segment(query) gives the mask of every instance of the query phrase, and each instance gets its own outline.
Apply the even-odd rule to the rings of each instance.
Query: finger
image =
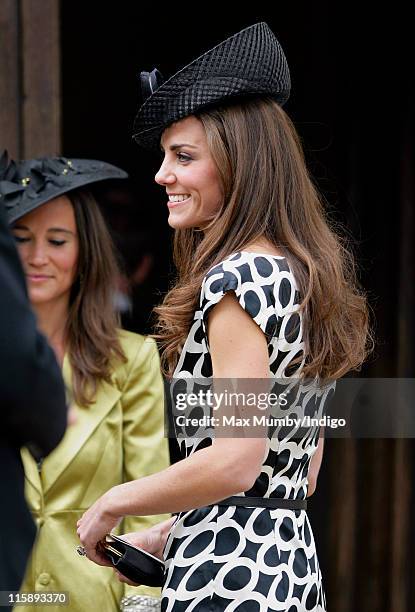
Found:
[[[132,532],[130,533],[124,534],[120,536],[123,539],[134,546],[142,548],[147,551],[151,553],[152,543],[147,535],[144,535],[139,532]]]
[[[114,571],[119,581],[127,584],[133,586],[141,586],[137,583],[135,583],[126,577],[118,571],[115,568]]]
[[[135,546],[144,547],[147,540],[147,539],[141,536],[136,533],[127,533],[129,534],[124,534],[120,536],[123,539],[129,543]]]
[[[86,557],[91,561],[97,564],[102,566],[111,567],[112,565],[110,561],[103,555],[95,550],[91,549],[86,549]]]

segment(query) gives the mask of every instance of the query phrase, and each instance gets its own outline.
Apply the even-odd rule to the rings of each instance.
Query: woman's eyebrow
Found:
[[[53,227],[52,228],[48,228],[47,232],[57,232],[64,233],[72,235],[75,233],[65,228]],[[31,229],[24,225],[15,225],[11,228],[16,230],[20,230],[31,231],[29,230]]]
[[[49,232],[57,232],[64,233],[72,235],[74,235],[74,232],[71,231],[63,228],[56,227],[52,227],[47,230]]]
[[[169,147],[171,151],[174,151],[179,148],[183,147],[187,147],[195,149],[198,148],[196,145],[192,145],[188,143],[181,143],[179,144],[174,144]]]

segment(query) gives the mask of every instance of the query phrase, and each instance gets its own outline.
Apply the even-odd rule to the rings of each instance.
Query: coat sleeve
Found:
[[[123,416],[124,480],[128,481],[138,479],[165,469],[169,464],[168,440],[165,436],[164,427],[164,393],[163,380],[161,374],[159,357],[156,344],[152,339],[146,338],[139,348],[122,393]],[[144,529],[167,519],[168,515],[139,517],[126,517],[123,522],[122,532],[127,533]],[[148,595],[152,597],[160,597],[160,589],[145,586],[133,587],[125,585],[125,596],[140,595]]]
[[[35,319],[28,301],[23,272],[13,238],[8,229],[4,211],[0,205],[0,329],[0,386],[3,427],[8,443],[16,447],[29,445],[36,455],[43,456],[47,454],[56,446],[63,436],[66,426],[66,406],[64,386],[60,370],[53,353],[43,336],[37,331]]]

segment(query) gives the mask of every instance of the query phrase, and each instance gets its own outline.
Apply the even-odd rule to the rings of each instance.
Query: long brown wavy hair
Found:
[[[306,357],[301,376],[328,378],[339,378],[349,371],[359,369],[371,348],[372,342],[366,296],[358,285],[354,260],[346,239],[328,220],[322,201],[308,173],[299,137],[291,120],[274,100],[262,98],[203,111],[198,116],[205,129],[209,148],[218,170],[224,194],[223,202],[219,211],[203,232],[195,228],[176,230],[174,238],[174,260],[178,274],[175,284],[155,312],[158,317],[154,336],[162,347],[162,367],[167,376],[172,375],[198,305],[202,280],[210,268],[250,243],[263,237],[288,259],[298,285],[304,322]],[[302,361],[300,355],[292,364]]]
[[[66,194],[73,206],[79,242],[79,253],[77,277],[71,291],[68,319],[66,329],[66,346],[72,370],[72,393],[77,404],[83,406],[92,405],[100,380],[110,382],[114,360],[126,361],[117,334],[119,319],[113,304],[113,300],[118,270],[117,261],[112,240],[96,201],[92,194],[84,189],[77,189]]]

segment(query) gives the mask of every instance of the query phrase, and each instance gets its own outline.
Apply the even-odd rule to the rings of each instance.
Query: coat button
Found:
[[[43,573],[39,575],[39,580],[40,584],[45,586],[49,584],[50,582],[50,575],[47,573]]]

